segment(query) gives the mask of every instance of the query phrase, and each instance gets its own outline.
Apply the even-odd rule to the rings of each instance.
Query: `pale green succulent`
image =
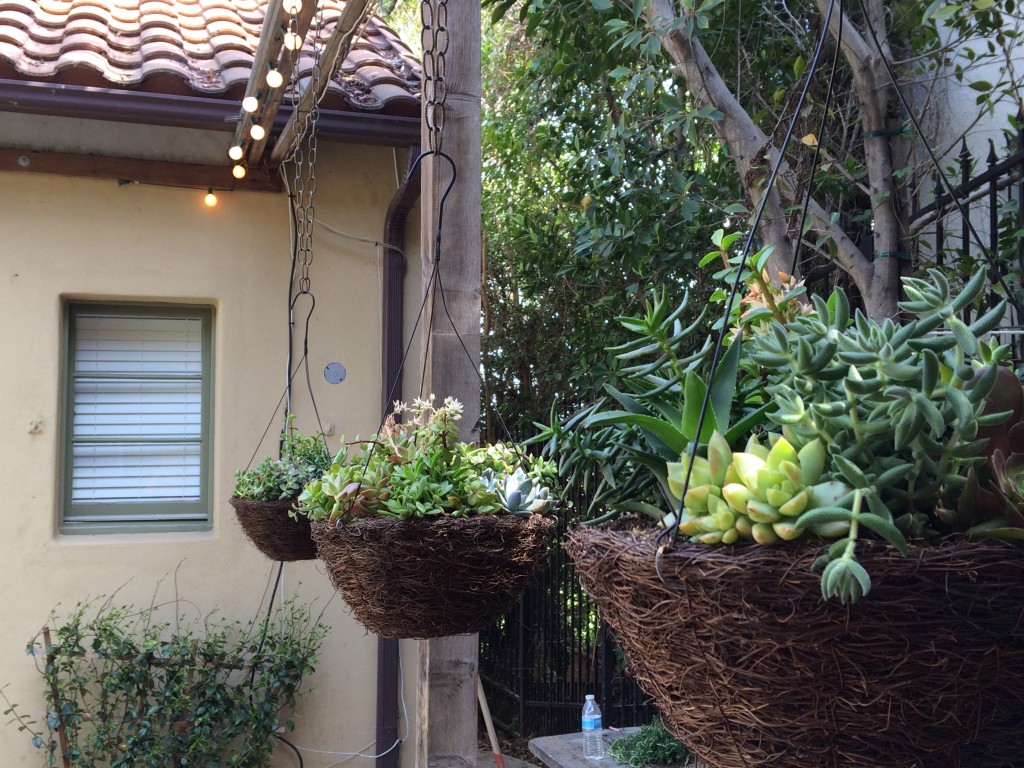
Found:
[[[688,489],[684,497],[679,529],[695,541],[712,544],[731,544],[741,540],[751,540],[765,545],[801,537],[807,530],[826,538],[844,536],[849,529],[849,524],[800,525],[803,513],[823,507],[831,507],[848,502],[853,489],[841,482],[823,478],[827,453],[821,441],[811,441],[798,452],[782,435],[768,434],[768,447],[752,435],[743,452],[733,452],[723,436],[716,431],[709,442],[707,458],[696,456]],[[681,461],[668,464],[669,487],[679,501],[690,456],[684,455]]]
[[[768,393],[779,408],[770,415],[796,449],[818,440],[828,449],[827,472],[854,490],[848,503],[829,505],[801,516],[799,527],[844,522],[850,529],[815,564],[823,569],[822,594],[850,603],[870,590],[870,577],[855,557],[858,538],[867,528],[904,552],[907,536],[920,537],[929,531],[936,505],[959,494],[969,470],[985,460],[978,455],[985,441],[978,439],[978,427],[1003,420],[1007,414],[983,414],[985,399],[996,379],[995,365],[976,376],[971,359],[983,349],[977,339],[999,325],[1006,304],[1002,301],[967,325],[957,315],[980,297],[987,275],[983,269],[954,297],[945,276],[933,269],[929,280],[906,278],[901,283],[910,300],[899,304],[909,318],[904,326],[887,319],[878,323],[857,311],[851,324],[847,296],[838,287],[828,301],[813,296],[814,312],[784,326],[774,322],[769,333],[752,339],[751,359],[765,370]]]
[[[549,488],[541,486],[520,467],[513,472],[497,478],[490,469],[484,472],[481,479],[486,483],[489,489],[496,493],[498,502],[510,513],[521,515],[542,514],[550,510],[554,502]]]

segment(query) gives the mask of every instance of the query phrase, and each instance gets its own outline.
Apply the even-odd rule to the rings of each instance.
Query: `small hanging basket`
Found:
[[[654,536],[578,527],[565,544],[585,586],[623,646],[636,679],[660,709],[667,729],[715,768],[849,768],[860,765],[875,768],[1002,768],[1019,764],[1024,727],[1024,551],[1017,543],[951,541],[934,546],[912,548],[906,557],[886,547],[861,544],[858,558],[872,576],[871,593],[850,607],[822,599],[818,576],[809,570],[821,547],[791,545],[776,547],[717,547],[679,542],[661,557],[658,577]]]
[[[239,522],[248,539],[267,557],[276,561],[294,561],[315,559],[317,555],[316,546],[312,538],[308,519],[301,516],[296,520],[288,514],[295,502],[294,498],[269,502],[231,497],[229,502],[235,510]]]
[[[336,526],[323,520],[312,524],[313,535],[334,587],[339,591],[357,619],[369,630],[385,638],[431,638],[470,633],[486,628],[510,610],[528,582],[546,561],[556,521],[542,516],[480,515],[468,518],[441,517],[402,521],[385,517],[368,517]]]

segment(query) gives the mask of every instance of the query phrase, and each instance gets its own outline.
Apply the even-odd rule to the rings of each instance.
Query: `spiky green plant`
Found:
[[[975,302],[985,286],[986,274],[980,270],[955,297],[944,275],[932,269],[929,280],[905,278],[902,286],[909,299],[899,305],[911,318],[904,326],[887,319],[879,323],[858,312],[850,325],[848,300],[840,288],[827,301],[813,296],[814,313],[785,325],[773,324],[770,333],[752,338],[750,357],[765,370],[768,391],[779,409],[770,415],[796,450],[819,439],[828,452],[828,472],[851,487],[851,495],[836,504],[807,511],[797,519],[797,528],[840,522],[850,528],[815,564],[822,570],[822,592],[846,602],[855,600],[870,590],[870,577],[857,560],[857,541],[866,528],[904,552],[907,538],[935,531],[933,511],[940,502],[958,495],[969,469],[982,462],[978,428],[1007,417],[1005,413],[983,414],[986,396],[995,382],[996,366],[988,366],[976,376],[971,358],[980,352],[978,337],[996,328],[1006,308],[1003,300],[968,325],[957,314]]]

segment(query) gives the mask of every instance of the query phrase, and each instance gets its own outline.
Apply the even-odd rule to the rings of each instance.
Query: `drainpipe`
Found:
[[[409,172],[420,151],[420,144],[410,144],[407,151],[405,177],[393,197],[385,218],[384,244],[385,248],[384,259],[382,369],[382,414],[389,412],[394,400],[402,398],[401,373],[404,344],[403,318],[404,278],[406,263],[404,250],[407,220],[410,212],[420,195],[419,169],[410,177]],[[399,704],[398,699],[400,667],[399,660],[399,640],[378,637],[377,678],[376,741],[379,753],[396,744],[398,737]],[[376,759],[376,768],[398,768],[399,749],[397,745]]]

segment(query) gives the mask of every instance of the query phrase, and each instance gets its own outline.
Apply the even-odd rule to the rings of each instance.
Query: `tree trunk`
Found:
[[[735,161],[748,198],[755,207],[762,197],[769,168],[778,161],[779,151],[737,101],[695,34],[687,36],[676,18],[692,15],[692,10],[675,8],[671,0],[652,0],[646,18],[700,106],[714,107],[724,115],[713,127]],[[875,259],[874,254],[866,256],[814,198],[809,201],[808,232],[827,236],[836,244],[835,261],[851,278],[860,293],[870,316],[878,318],[895,315],[899,274],[897,253],[901,251],[901,228],[897,214],[890,136],[882,135],[869,139],[865,149],[875,228],[875,253],[893,254],[891,258]],[[853,67],[857,93],[864,112],[864,131],[888,130],[888,99],[892,93],[880,55],[871,55],[863,36],[843,17],[843,53]],[[773,259],[769,263],[773,279],[775,270],[789,271],[793,256],[793,239],[801,234],[789,232],[784,205],[802,204],[806,192],[784,162],[774,190],[769,190],[759,234],[764,242],[774,248]],[[885,39],[884,9],[880,0],[871,0],[872,20],[881,39]],[[831,28],[835,35],[841,15],[833,12]],[[827,12],[828,0],[816,0],[821,14]]]

